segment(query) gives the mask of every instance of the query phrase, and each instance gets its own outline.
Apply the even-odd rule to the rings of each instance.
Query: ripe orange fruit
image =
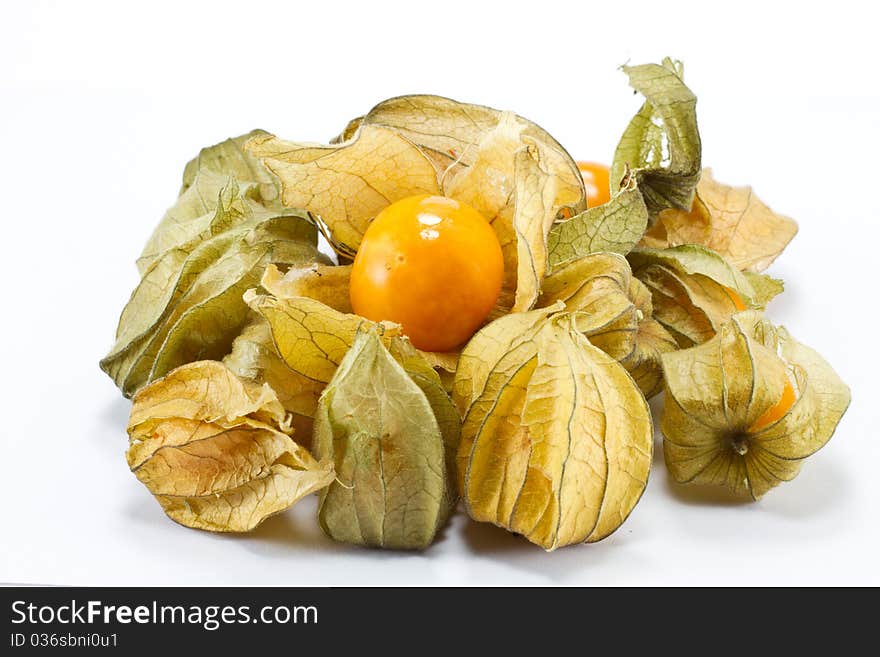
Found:
[[[747,309],[747,307],[742,298],[736,291],[728,287],[723,286],[725,291],[730,298],[735,307],[737,311],[743,311]]]
[[[749,428],[749,432],[755,433],[763,429],[782,418],[790,409],[796,401],[796,395],[793,387],[790,381],[786,380],[780,400],[761,415]]]
[[[587,207],[591,208],[603,204],[609,201],[611,196],[610,187],[610,168],[600,163],[579,161],[578,160],[577,165],[583,178],[586,190]]]
[[[447,197],[419,195],[405,198],[390,205],[380,212],[366,230],[353,264],[350,287],[350,299],[354,312],[373,321],[387,320],[398,322],[415,347],[430,351],[450,351],[467,341],[482,324],[493,307],[501,290],[504,268],[502,253],[496,234],[487,220],[472,207]]]

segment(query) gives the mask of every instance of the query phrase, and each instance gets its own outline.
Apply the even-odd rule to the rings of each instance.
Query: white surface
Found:
[[[426,9],[420,2],[382,8],[379,3],[231,3],[8,3],[0,27],[0,121],[3,245],[0,267],[4,304],[0,354],[3,421],[0,425],[0,582],[93,584],[880,584],[877,512],[880,446],[877,434],[877,244],[880,232],[877,197],[878,112],[876,23],[858,9],[868,3],[772,10],[769,3],[730,3],[726,12],[702,3],[672,11],[669,3],[610,3],[602,11],[574,2],[486,3],[442,1]],[[423,554],[381,553],[331,543],[316,528],[312,498],[245,537],[218,536],[185,529],[169,521],[124,464],[125,426],[129,406],[96,364],[110,346],[118,314],[137,280],[133,262],[149,233],[177,192],[183,164],[202,146],[258,126],[290,138],[324,140],[383,97],[422,90],[515,110],[542,124],[578,158],[609,160],[618,136],[638,105],[617,65],[657,60],[667,53],[686,60],[688,81],[698,95],[705,161],[722,181],[753,184],[766,202],[799,220],[802,231],[772,270],[787,281],[787,293],[769,307],[770,315],[828,359],[853,389],[853,404],[830,444],[806,464],[800,477],[749,506],[703,499],[671,487],[660,456],[643,499],[626,525],[602,544],[544,552],[495,528],[456,517],[439,542]]]

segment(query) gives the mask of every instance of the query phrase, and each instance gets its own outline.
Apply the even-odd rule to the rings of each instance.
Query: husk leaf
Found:
[[[146,272],[121,315],[115,345],[100,364],[128,397],[145,384],[188,362],[203,359],[219,359],[229,352],[233,341],[247,321],[248,308],[241,298],[244,292],[258,283],[266,265],[272,262],[301,267],[324,259],[317,249],[317,233],[305,216],[291,214],[287,216],[262,212],[199,243],[190,251],[175,248],[163,254]]]
[[[328,485],[333,478],[332,464],[328,461],[318,462],[304,449],[291,439],[283,408],[271,388],[241,380],[219,362],[197,361],[180,367],[141,390],[134,398],[128,431],[130,440],[127,458],[130,468],[155,497],[170,518],[188,527],[225,532],[242,532],[251,530],[269,516],[283,511],[303,497]]]
[[[318,517],[323,530],[334,540],[361,545],[397,549],[424,549],[430,544],[450,513],[453,501],[447,466],[447,452],[455,448],[444,441],[444,433],[423,385],[435,400],[445,399],[443,420],[449,433],[445,439],[457,441],[457,419],[435,374],[427,363],[415,365],[422,386],[383,344],[375,326],[359,333],[321,397],[315,422],[315,448],[317,456],[334,461],[338,479],[321,493]],[[413,365],[418,356],[413,349],[404,354],[404,362]]]
[[[653,319],[650,293],[637,279],[633,278],[627,260],[617,253],[597,253],[586,256],[562,266],[545,279],[538,307],[545,307],[561,301],[567,311],[573,313],[575,326],[596,346],[623,364],[647,397],[655,395],[662,386],[661,353],[677,348],[675,340]]]
[[[662,63],[621,67],[629,78],[630,85],[645,97],[645,102],[625,130],[615,152],[611,169],[611,181],[623,180],[628,167],[632,171],[642,195],[652,223],[656,220],[658,213],[668,208],[691,209],[701,169],[701,145],[696,116],[696,97],[682,81],[682,64],[665,57]]]
[[[712,249],[724,257],[737,269],[752,272],[763,272],[778,256],[797,233],[798,227],[794,220],[774,212],[756,196],[750,187],[732,187],[716,181],[707,167],[702,173],[693,206],[690,210],[668,209],[661,212],[657,222],[645,235],[642,244],[649,247],[660,248],[685,244],[701,244]]]
[[[473,338],[461,355],[453,397],[464,416],[458,459],[459,488],[471,518],[504,527],[549,550],[575,543],[596,541],[609,535],[625,520],[640,497],[647,480],[652,450],[652,426],[646,400],[621,365],[593,345],[576,329],[572,315],[565,313],[548,316],[554,309],[509,315],[486,326]]]
[[[661,420],[666,464],[671,476],[676,482],[725,486],[736,494],[758,499],[773,487],[796,476],[804,460],[827,443],[849,404],[850,392],[830,366],[814,351],[796,342],[783,327],[775,327],[754,310],[733,315],[712,340],[693,348],[665,354],[663,360],[666,384],[666,402]],[[781,400],[786,381],[795,388],[796,400],[782,416],[767,426],[755,430],[756,420]]]
[[[651,291],[654,318],[684,347],[700,344],[712,338],[720,326],[736,313],[748,309],[763,309],[770,300],[783,289],[781,282],[760,274],[747,274],[739,271],[718,254],[704,246],[691,244],[663,249],[635,248],[628,256],[634,275]]]

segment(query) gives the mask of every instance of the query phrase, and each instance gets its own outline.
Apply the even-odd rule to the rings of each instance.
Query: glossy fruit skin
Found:
[[[350,287],[350,299],[354,312],[373,321],[387,320],[399,323],[415,347],[428,351],[451,351],[465,343],[482,324],[494,306],[501,289],[504,271],[502,251],[496,235],[488,221],[472,207],[447,197],[419,195],[405,198],[387,207],[375,217],[366,231],[353,263]]]
[[[752,425],[749,429],[750,433],[755,433],[763,429],[782,418],[794,404],[796,400],[796,395],[793,387],[789,381],[785,381],[783,392],[780,400],[761,415]]]
[[[577,164],[583,178],[585,186],[587,206],[590,208],[607,203],[610,199],[610,170],[608,166],[599,163],[582,161],[578,161]]]

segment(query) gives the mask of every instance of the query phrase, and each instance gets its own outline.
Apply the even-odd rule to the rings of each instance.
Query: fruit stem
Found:
[[[748,440],[746,436],[742,435],[737,435],[732,441],[732,445],[733,449],[738,455],[743,456],[748,452]]]

